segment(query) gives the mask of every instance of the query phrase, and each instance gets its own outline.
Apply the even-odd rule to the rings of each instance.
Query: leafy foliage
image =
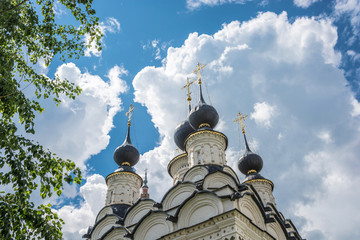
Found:
[[[61,227],[63,222],[51,209],[51,205],[45,205],[35,206],[29,196],[37,189],[43,199],[50,197],[55,192],[58,196],[62,192],[63,184],[72,182],[81,183],[81,172],[72,161],[59,158],[53,153],[45,149],[39,144],[19,134],[19,130],[34,135],[34,120],[36,112],[40,113],[45,110],[40,106],[38,99],[51,97],[57,104],[61,103],[61,96],[66,96],[73,99],[81,92],[80,88],[66,80],[61,80],[56,76],[53,80],[37,72],[33,67],[43,60],[46,66],[50,64],[54,57],[58,57],[64,61],[68,58],[79,58],[87,47],[94,43],[99,51],[101,48],[100,43],[101,33],[98,27],[98,18],[94,17],[95,11],[92,7],[92,0],[38,0],[0,0],[0,153],[0,180],[1,188],[12,189],[8,192],[0,191],[0,239],[62,239]],[[62,4],[76,20],[79,26],[57,24],[55,20],[56,12],[53,4]],[[35,89],[35,97],[29,99],[22,91],[30,85]],[[85,46],[84,38],[85,34],[91,39]],[[21,124],[14,124],[18,119]]]

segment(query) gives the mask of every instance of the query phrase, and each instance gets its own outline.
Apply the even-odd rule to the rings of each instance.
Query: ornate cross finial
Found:
[[[198,84],[201,85],[201,70],[207,65],[205,65],[198,63],[196,67],[193,71],[193,73],[198,74]]]
[[[239,111],[238,116],[239,117],[235,119],[234,122],[240,123],[242,129],[242,133],[245,134],[244,125],[244,121],[247,117],[247,115],[243,114],[242,115]]]
[[[181,88],[183,89],[187,88],[187,101],[189,102],[189,106],[191,106],[191,93],[190,88],[191,84],[192,84],[196,81],[190,81],[190,78],[187,78],[186,81],[187,81],[186,85],[185,85]]]
[[[128,117],[128,124],[130,127],[131,123],[131,119],[133,112],[135,109],[136,108],[131,105],[133,104],[130,104],[129,109],[128,113],[127,111],[125,115]]]

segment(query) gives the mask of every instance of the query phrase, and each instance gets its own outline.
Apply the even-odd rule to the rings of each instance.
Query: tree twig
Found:
[[[1,15],[9,11],[11,11],[17,8],[29,0],[23,0],[23,1],[16,5],[15,5],[11,8],[5,10],[1,12],[0,11],[0,15]]]

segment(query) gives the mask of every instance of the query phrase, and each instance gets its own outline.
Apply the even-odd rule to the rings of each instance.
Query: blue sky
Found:
[[[49,76],[56,74],[83,87],[83,94],[74,101],[67,100],[59,107],[44,101],[46,111],[37,118],[37,140],[61,156],[71,158],[84,170],[84,181],[82,187],[66,186],[63,197],[50,199],[65,222],[64,231],[66,239],[78,239],[94,221],[97,213],[103,205],[106,188],[104,178],[118,167],[112,159],[113,150],[122,143],[126,132],[126,111],[130,103],[135,105],[131,139],[142,155],[139,162],[135,167],[141,176],[148,167],[150,195],[154,200],[161,200],[163,193],[172,185],[166,169],[167,164],[177,153],[172,138],[174,127],[186,118],[187,106],[185,92],[180,89],[198,62],[208,65],[204,71],[206,101],[211,102],[221,115],[217,130],[225,133],[229,139],[227,154],[228,164],[236,169],[236,163],[244,148],[233,120],[239,111],[249,114],[246,127],[252,148],[264,158],[263,175],[275,183],[274,195],[280,211],[293,221],[304,239],[355,239],[360,237],[359,227],[360,216],[350,217],[357,206],[359,177],[360,109],[359,99],[360,53],[359,37],[360,25],[360,2],[356,0],[273,0],[254,0],[122,1],[109,1],[95,1],[94,6],[101,22],[100,27],[104,35],[102,52],[90,48],[80,60],[54,61],[49,68],[38,67]],[[73,22],[66,10],[57,7],[59,21]],[[193,105],[198,98],[197,86],[193,85]]]

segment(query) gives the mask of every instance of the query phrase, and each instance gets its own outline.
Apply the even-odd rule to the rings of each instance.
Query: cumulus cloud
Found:
[[[321,0],[294,0],[294,4],[299,7],[306,8],[307,8],[311,5]]]
[[[89,226],[93,225],[96,217],[98,213],[105,204],[105,200],[107,189],[104,178],[101,175],[95,174],[87,177],[86,182],[80,189],[79,193],[83,200],[80,204],[80,206],[66,205],[55,211],[58,213],[59,217],[63,219],[65,223],[62,230],[64,234],[65,239],[81,239],[82,235],[86,233]]]
[[[103,48],[106,47],[104,40],[104,37],[105,39],[107,33],[116,33],[120,31],[120,23],[115,18],[111,17],[108,17],[105,22],[100,22],[99,27],[100,32],[103,34],[103,39],[102,37],[101,43]],[[91,57],[92,55],[98,57],[102,56],[101,55],[101,51],[100,51],[95,47],[95,43],[93,42],[92,42],[90,47],[85,50],[84,55],[87,57]],[[86,33],[85,38],[85,43],[87,46],[90,42],[90,35]]]
[[[271,125],[271,119],[276,113],[276,107],[269,104],[265,102],[260,102],[262,103],[257,102],[259,103],[255,103],[254,107],[254,111],[255,112],[251,113],[251,119],[254,119],[256,123],[262,125],[266,127],[270,127]]]
[[[44,146],[61,157],[70,159],[76,163],[82,170],[86,170],[85,163],[87,159],[105,149],[109,142],[110,138],[109,133],[113,126],[113,118],[122,108],[122,102],[120,95],[128,91],[128,87],[125,81],[121,77],[129,72],[123,67],[116,65],[109,70],[106,76],[106,80],[97,75],[93,75],[88,72],[83,72],[73,63],[67,63],[58,67],[55,74],[61,79],[66,79],[82,88],[82,92],[74,101],[64,97],[61,104],[57,107],[51,102],[45,101],[40,103],[47,110],[37,116],[35,124],[35,130],[37,134],[34,137]],[[93,224],[96,216],[105,201],[106,186],[103,177],[98,174],[87,177],[85,186],[80,187],[80,193],[77,186],[65,184],[63,194],[60,198],[54,195],[46,201],[58,206],[65,205],[58,210],[60,217],[64,219],[65,223],[63,230],[65,239],[80,239],[87,229],[87,227]],[[75,205],[69,205],[69,201],[80,194],[83,199],[79,206]],[[36,191],[32,198],[36,205],[43,201],[40,197]]]
[[[159,146],[143,155],[137,167],[142,170],[146,164],[149,170],[150,195],[156,200],[160,200],[166,190],[163,184],[171,185],[171,180],[166,171],[167,164],[176,154],[172,138],[175,126],[187,117],[186,97],[181,88],[198,62],[208,64],[203,73],[204,85],[204,93],[209,103],[206,85],[214,107],[218,110],[222,123],[219,129],[229,137],[229,149],[227,153],[232,167],[243,150],[243,146],[239,147],[237,128],[233,121],[238,111],[247,114],[254,113],[254,121],[247,120],[247,130],[251,146],[256,145],[257,151],[264,160],[263,175],[275,183],[275,196],[280,210],[284,212],[285,216],[293,219],[304,237],[321,236],[326,239],[337,239],[342,238],[343,229],[352,228],[353,239],[360,237],[355,226],[360,221],[343,216],[341,223],[316,215],[340,207],[339,203],[355,210],[357,206],[354,200],[360,197],[360,193],[357,188],[341,187],[344,182],[331,180],[341,174],[353,180],[354,187],[360,183],[357,175],[360,167],[356,160],[360,153],[359,120],[355,113],[359,103],[348,88],[342,71],[338,67],[342,56],[333,49],[337,41],[337,30],[330,19],[300,17],[290,23],[285,12],[278,15],[270,12],[261,13],[255,18],[245,22],[234,21],[223,25],[219,31],[212,35],[191,33],[181,47],[169,47],[163,66],[159,67],[145,67],[134,77],[135,101],[146,106],[154,124],[160,134]],[[344,194],[350,198],[336,199],[342,190],[353,192]],[[265,131],[256,124],[260,123],[272,126]],[[328,196],[332,198],[329,204],[321,204]],[[193,106],[198,102],[198,94],[193,97]],[[195,87],[191,92],[198,93]],[[296,207],[305,211],[296,211]],[[334,186],[339,190],[333,191]]]
[[[359,197],[359,191],[353,190],[360,182],[360,177],[351,168],[359,169],[359,163],[353,162],[358,157],[354,154],[353,147],[358,147],[360,143],[358,139],[349,146],[335,146],[330,150],[309,153],[305,158],[308,172],[312,174],[318,174],[322,175],[322,179],[317,183],[317,187],[322,189],[322,191],[307,192],[306,196],[311,201],[307,204],[299,204],[294,208],[297,215],[302,216],[306,218],[306,224],[302,230],[309,233],[308,239],[354,239],[360,236],[358,225],[360,221],[360,217],[353,213]],[[349,221],[344,219],[352,219]]]
[[[36,124],[37,140],[46,147],[64,158],[70,158],[79,166],[83,169],[85,168],[84,162],[91,156],[98,153],[108,145],[110,137],[108,134],[113,126],[113,119],[116,113],[121,110],[122,102],[119,95],[126,92],[128,88],[125,81],[120,78],[123,75],[128,73],[123,67],[115,66],[109,70],[107,75],[108,81],[104,81],[100,76],[94,75],[87,72],[82,73],[78,67],[72,63],[60,65],[56,72],[60,79],[66,79],[74,83],[82,88],[82,93],[74,100],[70,100],[64,97],[63,103],[56,107],[51,103],[45,101],[44,106],[47,110],[36,118]]]

